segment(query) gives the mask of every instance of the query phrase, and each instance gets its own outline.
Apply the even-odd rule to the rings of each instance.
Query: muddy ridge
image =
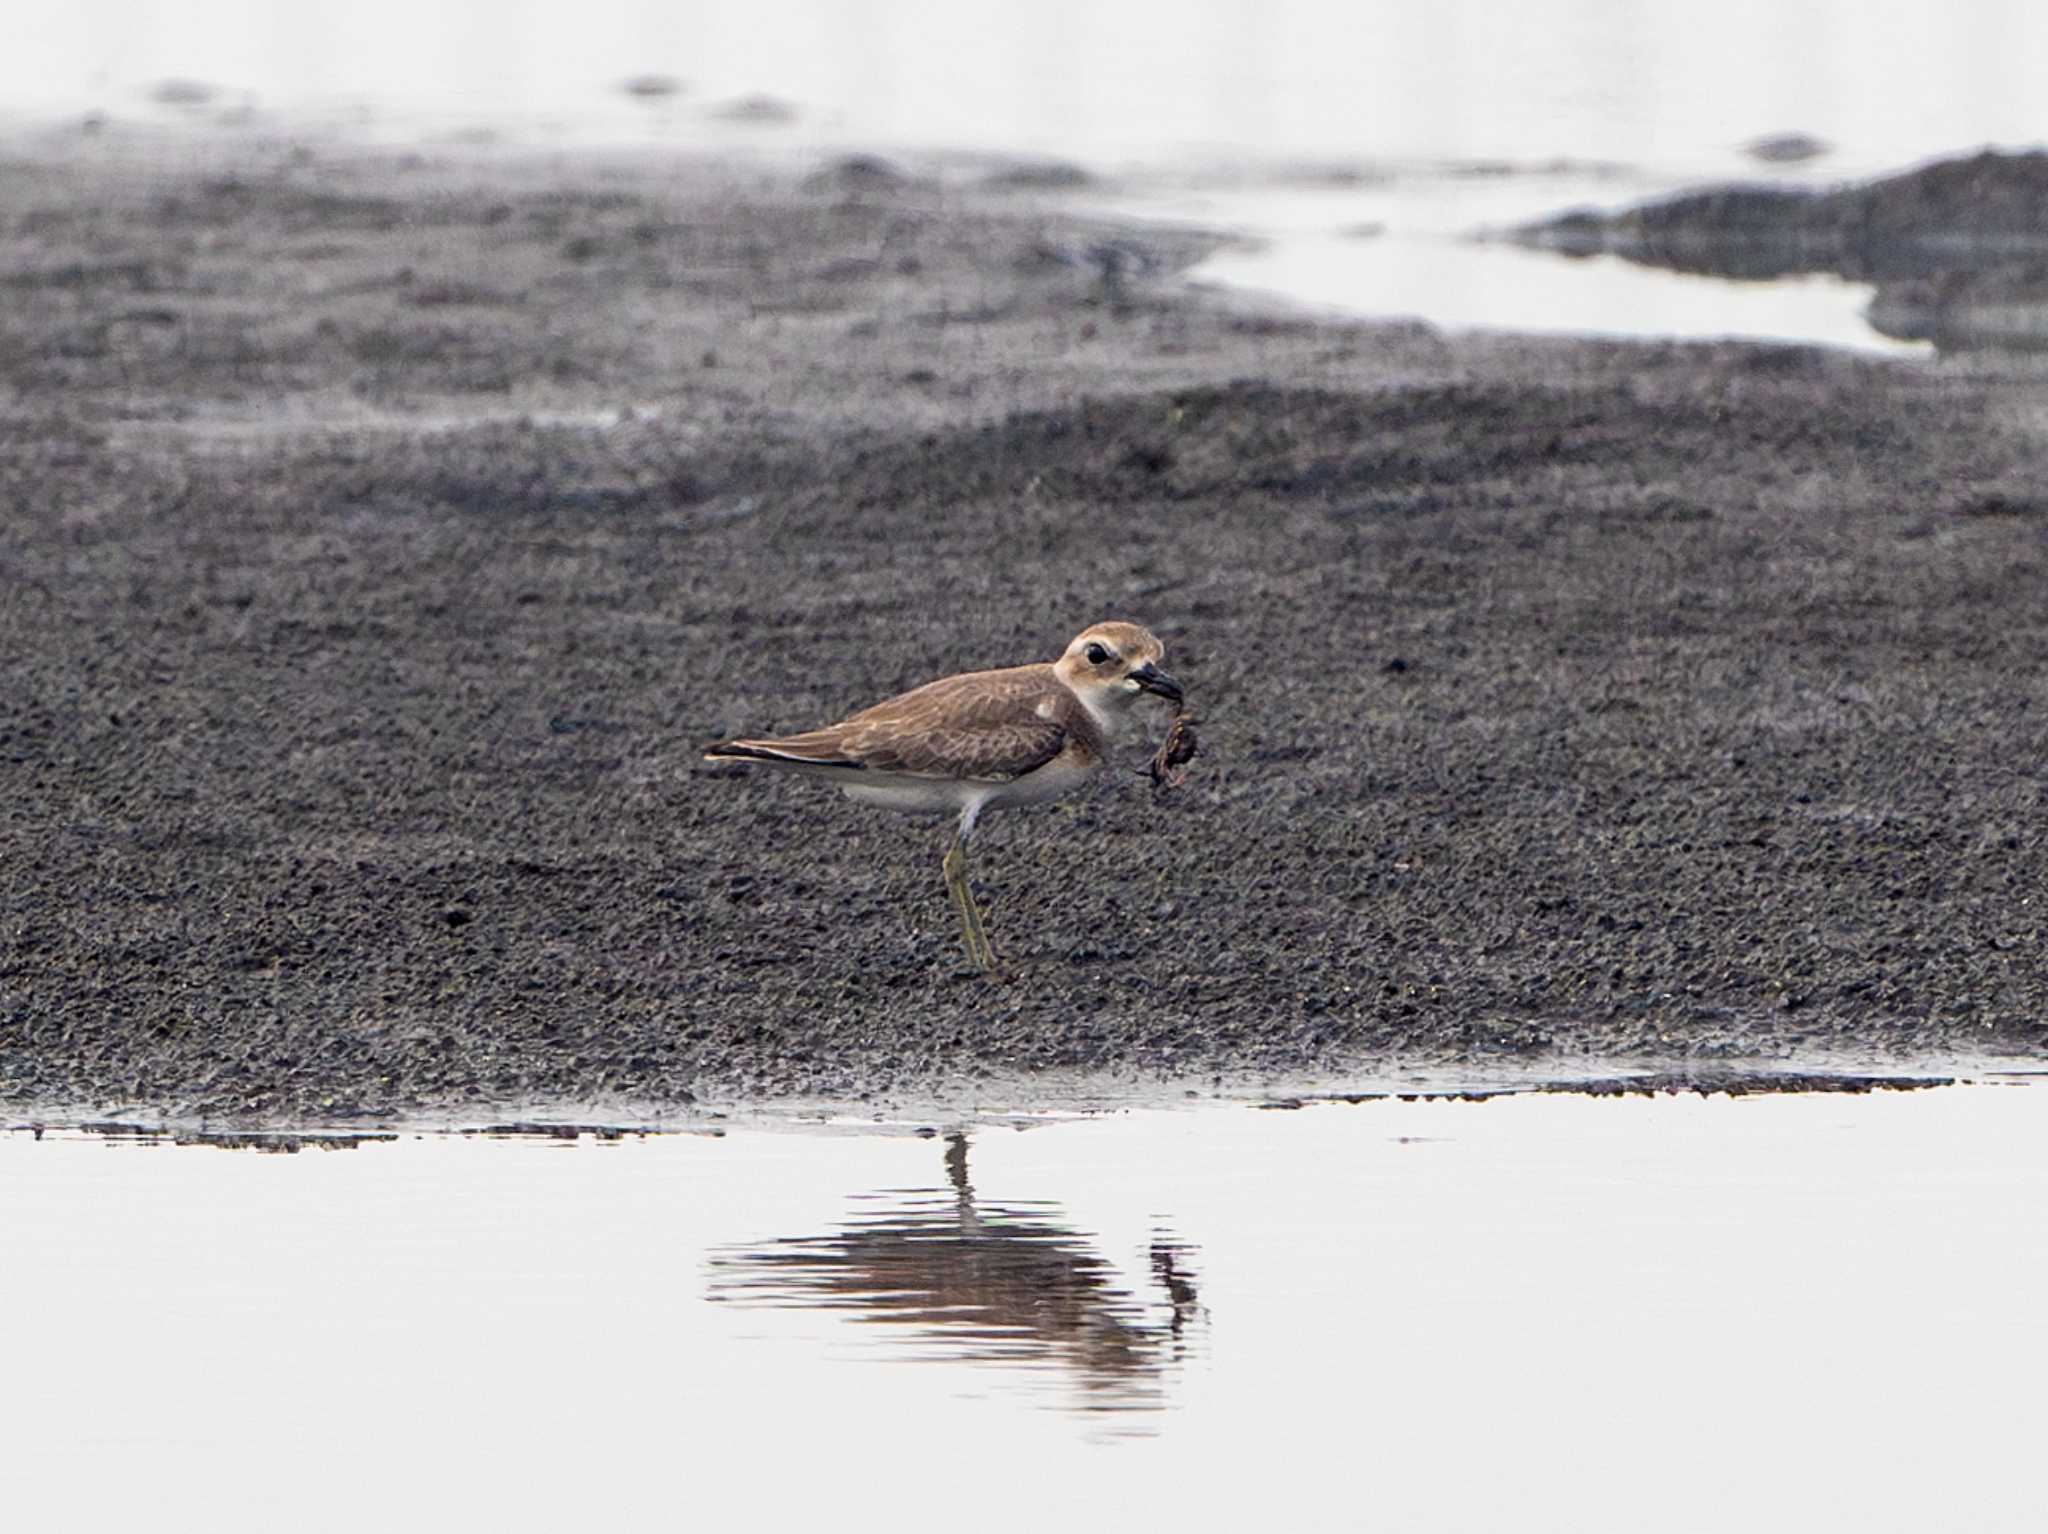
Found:
[[[2048,348],[2048,153],[1987,151],[1860,184],[1821,189],[1764,184],[1714,186],[1614,211],[1577,209],[1514,231],[1513,239],[1572,255],[1612,253],[1641,264],[1685,272],[1756,280],[1820,272],[1877,285],[1868,316],[1876,330],[1900,340],[1931,340],[1945,349],[1999,348],[2025,350]]]
[[[2040,762],[2048,755],[2048,536],[2037,383],[1783,348],[1464,339],[1225,308],[1178,285],[1199,238],[1118,230],[1144,261],[1047,260],[1107,236],[1040,207],[868,177],[856,188],[697,166],[486,166],[281,156],[167,170],[100,143],[8,164],[0,316],[0,776],[0,1100],[313,1120],[552,1100],[647,1105],[814,1095],[871,1100],[988,1075],[1081,1067],[1153,1082],[1358,1073],[1408,1063],[2039,1055],[2048,1039]],[[966,971],[939,874],[940,830],[800,784],[697,761],[704,741],[811,725],[945,671],[1047,657],[1084,623],[1115,614],[1154,628],[1201,719],[1203,753],[1164,802],[1138,777],[1164,717],[1092,795],[987,822],[974,869],[1011,985]]]

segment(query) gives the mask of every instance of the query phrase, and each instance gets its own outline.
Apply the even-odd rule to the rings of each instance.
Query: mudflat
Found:
[[[0,1102],[313,1121],[506,1103],[857,1100],[1066,1070],[1166,1085],[1471,1066],[2039,1057],[2048,1047],[2042,764],[2048,757],[2048,378],[2022,362],[1880,362],[1805,348],[1470,338],[1261,310],[1186,284],[1203,235],[1091,225],[1013,190],[929,183],[872,160],[796,172],[623,157],[539,161],[321,154],[257,143],[149,145],[107,135],[17,142],[0,155],[0,867]],[[1086,623],[1115,616],[1153,628],[1198,717],[1203,751],[1171,794],[1142,777],[1164,714],[1092,794],[985,822],[974,866],[1008,984],[966,968],[939,870],[943,828],[866,808],[811,784],[698,761],[705,741],[812,726],[944,672],[1047,658]]]

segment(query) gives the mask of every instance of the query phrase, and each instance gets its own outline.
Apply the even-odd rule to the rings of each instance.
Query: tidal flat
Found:
[[[936,183],[869,157],[796,171],[641,154],[489,157],[184,142],[173,152],[108,133],[13,144],[0,168],[0,585],[0,1103],[313,1124],[564,1100],[638,1113],[805,1098],[880,1105],[1089,1076],[1156,1096],[1217,1084],[1526,1071],[2036,1059],[2048,1041],[2042,777],[2048,753],[2048,378],[2021,358],[1880,360],[1802,346],[1532,339],[1341,319],[1200,291],[1180,276],[1217,242],[1200,231],[1091,222],[1032,199]],[[1153,628],[1200,718],[1203,752],[1174,796],[1117,773],[1084,798],[991,821],[974,869],[1013,983],[990,986],[962,966],[938,869],[941,829],[697,761],[707,740],[811,725],[944,672],[1045,658],[1086,622],[1115,615]]]

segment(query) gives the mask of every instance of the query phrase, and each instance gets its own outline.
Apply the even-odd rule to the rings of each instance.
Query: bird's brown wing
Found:
[[[779,759],[792,764],[860,768],[942,778],[1007,781],[1041,767],[1061,754],[1070,733],[1065,717],[1078,705],[1045,665],[947,677],[873,706],[831,726],[787,737],[727,743],[758,759]]]

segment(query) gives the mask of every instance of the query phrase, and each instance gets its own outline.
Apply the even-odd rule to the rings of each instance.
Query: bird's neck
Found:
[[[1067,689],[1099,733],[1106,738],[1114,738],[1122,733],[1126,720],[1128,711],[1119,706],[1119,701],[1105,694],[1102,689],[1076,687],[1069,683]]]

